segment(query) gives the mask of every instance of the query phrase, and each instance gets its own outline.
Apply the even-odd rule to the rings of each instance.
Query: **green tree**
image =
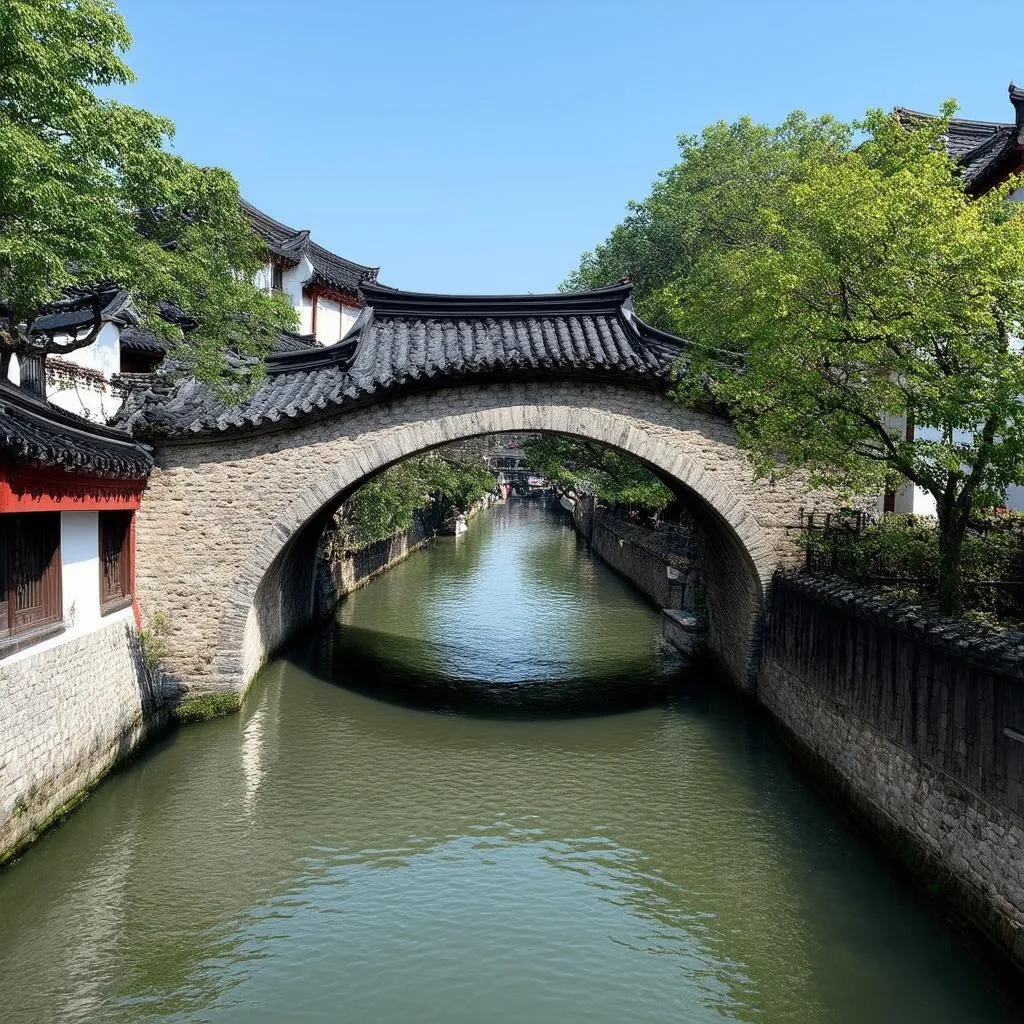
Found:
[[[528,466],[564,488],[594,494],[608,503],[633,505],[652,510],[664,509],[672,500],[673,494],[643,463],[631,456],[594,442],[552,435],[541,435],[527,441],[523,447],[523,455]]]
[[[263,262],[263,246],[241,212],[237,182],[225,171],[194,166],[165,149],[174,132],[171,121],[96,94],[135,80],[122,58],[132,39],[112,0],[0,0],[0,370],[5,377],[11,357],[66,352],[91,344],[101,327],[98,285],[113,281],[128,289],[145,323],[172,341],[179,330],[158,315],[161,302],[175,302],[196,325],[178,351],[200,376],[230,389],[254,368],[225,360],[226,350],[257,357],[269,351],[278,330],[295,326],[294,312],[281,297],[260,292],[251,281]],[[93,312],[90,325],[69,339],[39,331],[35,321],[58,300],[66,305],[69,295],[74,303]]]
[[[782,183],[803,178],[809,169],[840,160],[849,148],[851,128],[828,117],[812,119],[797,111],[778,126],[759,125],[746,117],[732,124],[719,122],[706,127],[700,136],[679,136],[680,162],[661,174],[646,200],[630,203],[627,217],[600,246],[582,256],[579,268],[564,283],[565,290],[603,287],[627,275],[633,280],[635,301],[639,315],[658,328],[678,332],[680,324],[676,283],[706,250],[741,245],[761,232],[759,210],[773,204],[776,192]]]
[[[434,455],[406,459],[370,479],[349,498],[335,516],[335,528],[349,546],[359,548],[408,530],[419,512],[436,505],[441,515],[447,515],[453,507],[463,513],[495,486],[495,479],[481,462],[462,461]]]
[[[746,231],[694,253],[668,284],[678,330],[694,344],[694,355],[679,385],[684,401],[710,400],[729,410],[761,473],[808,469],[812,480],[870,493],[908,479],[935,497],[938,518],[939,602],[943,613],[962,611],[962,547],[973,507],[993,502],[1009,483],[1024,483],[1024,359],[1012,339],[1024,333],[1024,224],[1019,204],[1006,202],[1016,181],[976,199],[969,198],[941,139],[946,120],[925,121],[908,132],[891,116],[875,110],[856,126],[859,144],[826,161],[794,149],[791,161],[758,202]],[[714,201],[727,206],[744,184],[739,175]],[[907,414],[919,427],[909,440],[902,422]],[[700,145],[692,158],[708,154]]]

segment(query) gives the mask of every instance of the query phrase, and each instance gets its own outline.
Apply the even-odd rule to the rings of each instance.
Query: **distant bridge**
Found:
[[[334,508],[369,476],[409,456],[461,439],[498,432],[554,432],[601,442],[638,457],[675,488],[703,528],[710,645],[740,683],[748,680],[756,663],[766,590],[776,568],[799,558],[794,542],[800,508],[813,503],[798,480],[757,480],[728,420],[686,407],[666,397],[673,365],[685,354],[685,342],[647,326],[633,314],[629,285],[586,292],[531,296],[436,296],[363,285],[366,306],[348,336],[334,347],[271,356],[267,378],[252,399],[226,407],[207,386],[189,380],[168,391],[149,390],[128,401],[121,420],[155,446],[156,463],[138,520],[138,586],[144,614],[163,609],[170,625],[168,668],[185,693],[243,692],[266,657],[309,621],[313,611],[313,573],[317,541]]]

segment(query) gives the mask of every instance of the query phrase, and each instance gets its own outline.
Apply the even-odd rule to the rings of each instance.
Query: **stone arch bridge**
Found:
[[[156,462],[138,518],[138,592],[144,618],[163,610],[169,627],[166,666],[182,697],[243,694],[262,662],[313,615],[315,554],[321,533],[337,505],[369,476],[411,455],[461,439],[496,432],[555,432],[602,442],[640,458],[682,494],[704,532],[709,644],[741,686],[753,681],[766,590],[776,568],[799,558],[794,542],[801,507],[828,502],[825,495],[808,495],[799,479],[757,480],[729,422],[708,412],[686,408],[666,397],[672,365],[686,352],[684,343],[645,324],[633,314],[628,285],[587,292],[534,296],[435,296],[364,286],[365,309],[345,339],[335,346],[269,356],[267,377],[251,400],[229,408],[195,380],[132,396],[121,416],[123,424],[154,445]]]

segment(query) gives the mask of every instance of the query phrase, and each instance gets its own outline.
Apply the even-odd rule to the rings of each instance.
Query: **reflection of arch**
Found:
[[[390,403],[379,427],[354,437],[341,417],[325,439],[324,421],[318,424],[317,448],[337,446],[336,457],[327,459],[326,468],[274,480],[274,487],[288,493],[266,527],[252,522],[245,551],[223,596],[223,611],[214,654],[218,688],[244,686],[268,654],[309,619],[312,609],[312,576],[316,543],[329,514],[340,498],[372,473],[417,452],[471,436],[502,431],[549,431],[584,437],[631,453],[680,485],[693,499],[708,536],[708,597],[712,645],[737,677],[746,678],[759,629],[764,589],[779,561],[776,539],[739,492],[746,485],[755,499],[764,486],[755,482],[726,425],[715,418],[683,409],[658,395],[605,386],[595,387],[542,384],[454,389],[430,397],[413,396]],[[297,451],[312,442],[298,430],[287,435]],[[579,393],[590,392],[584,404]]]

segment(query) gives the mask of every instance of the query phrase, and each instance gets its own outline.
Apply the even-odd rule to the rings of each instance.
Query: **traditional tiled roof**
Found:
[[[101,320],[119,325],[119,343],[122,349],[156,355],[163,355],[168,351],[169,343],[149,328],[144,327],[127,291],[115,285],[100,288]],[[32,331],[40,333],[68,333],[86,328],[92,323],[93,315],[92,296],[79,291],[70,291],[67,295],[51,304],[48,312],[35,321]],[[195,327],[197,323],[175,303],[165,301],[159,304],[159,314],[162,319],[187,331]]]
[[[277,353],[286,353],[303,352],[322,347],[313,334],[305,335],[287,331],[281,331],[276,338],[273,351]]]
[[[162,338],[149,328],[138,326],[128,326],[121,329],[119,335],[119,342],[121,349],[145,354],[164,355],[168,349],[168,343],[166,339]]]
[[[49,305],[45,314],[37,318],[31,326],[34,333],[67,333],[88,327],[93,322],[93,295],[70,290],[67,295]],[[115,285],[108,285],[99,289],[100,315],[103,321],[127,325],[140,323],[127,291]]]
[[[169,393],[134,395],[119,419],[137,433],[185,434],[260,428],[285,420],[317,415],[341,406],[383,398],[404,390],[435,388],[459,381],[572,376],[614,380],[631,379],[662,390],[683,349],[683,341],[645,325],[632,313],[630,284],[592,291],[520,296],[447,296],[405,292],[365,283],[362,292],[366,305],[350,331],[336,346],[268,356],[268,377],[250,399],[235,406],[225,406],[208,387],[190,379],[177,385]]]
[[[34,397],[7,381],[0,381],[0,456],[16,463],[26,463],[90,474],[137,480],[147,476],[153,464],[149,449],[121,431],[95,424]]]
[[[270,252],[293,264],[300,260],[304,250],[310,239],[310,231],[292,228],[276,220],[246,201],[242,200],[243,211],[258,234],[264,239]]]
[[[148,328],[137,326],[131,326],[120,329],[120,345],[122,349],[145,354],[164,355],[170,350],[170,343]],[[278,334],[273,347],[273,353],[284,353],[303,352],[320,346],[313,335],[305,335],[283,331]]]
[[[276,220],[243,200],[243,210],[258,234],[264,239],[270,252],[288,263],[297,264],[305,255],[314,269],[306,284],[318,284],[345,292],[354,296],[363,283],[375,281],[379,269],[358,264],[329,251],[311,240],[309,231],[292,228]]]
[[[979,121],[954,118],[950,120],[945,140],[949,154],[961,167],[964,182],[972,193],[978,194],[997,185],[1019,169],[1024,155],[1020,147],[1024,114],[1024,92],[1011,83],[1009,87],[1009,97],[1017,115],[1017,120],[1010,122]],[[933,119],[934,115],[897,107],[895,113],[901,124],[908,127]]]

